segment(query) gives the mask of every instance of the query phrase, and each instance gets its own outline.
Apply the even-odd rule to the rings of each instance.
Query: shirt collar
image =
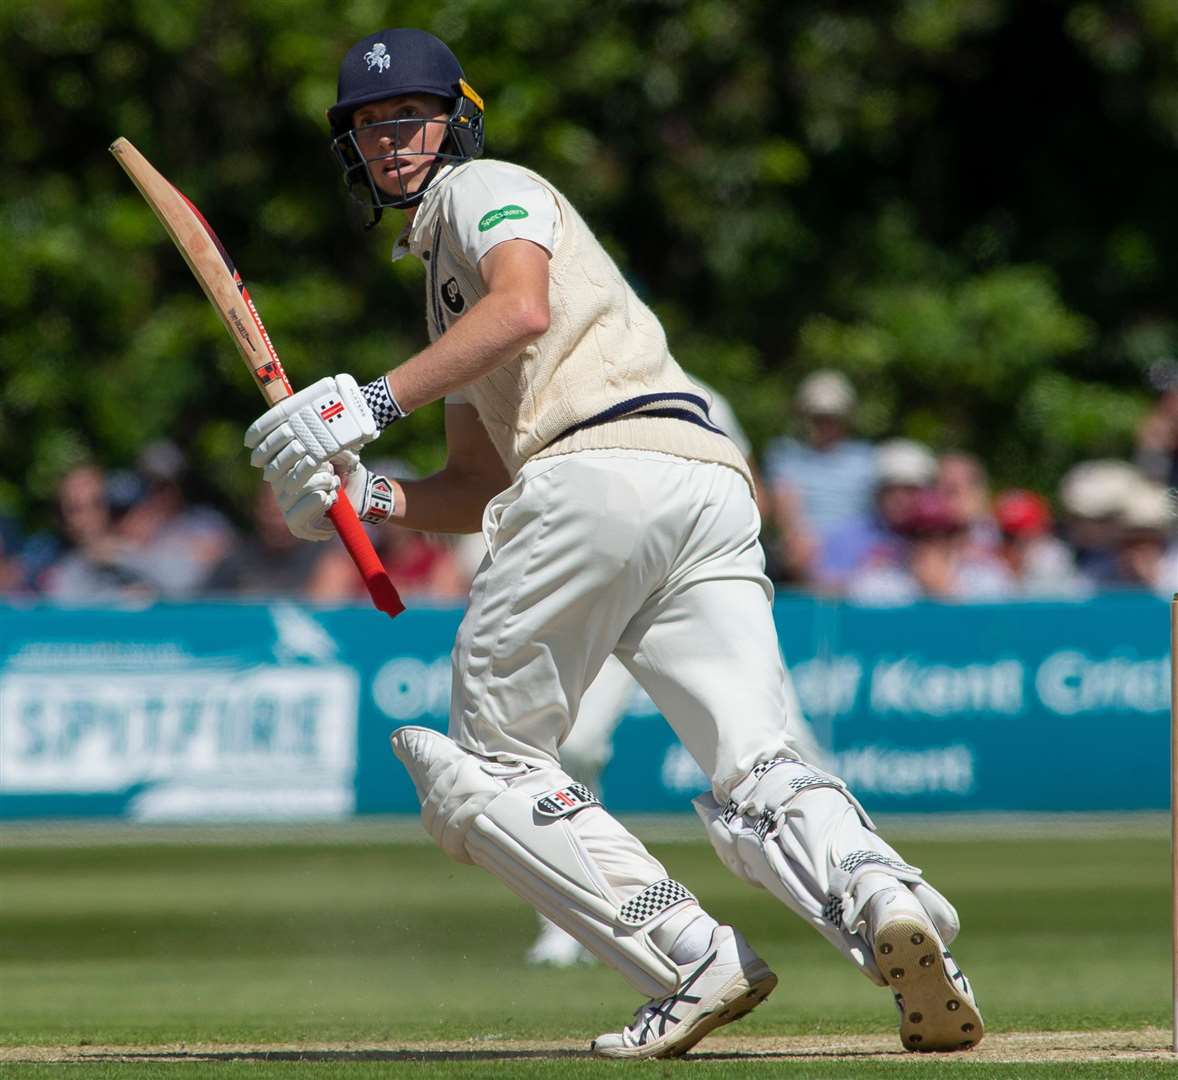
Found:
[[[411,223],[407,224],[397,236],[392,251],[392,258],[394,262],[409,254],[419,255],[424,246],[424,240],[440,205],[438,194],[459,166],[449,163],[439,169],[426,191],[419,205]]]

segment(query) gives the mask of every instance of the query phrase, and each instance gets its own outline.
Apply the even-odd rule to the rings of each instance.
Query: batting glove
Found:
[[[384,427],[405,415],[393,397],[383,377],[361,388],[349,374],[325,378],[273,406],[247,429],[244,442],[251,451],[251,464],[263,470],[263,478],[277,487],[296,487],[310,478],[320,466],[345,452],[354,451],[376,438]]]
[[[353,453],[338,457],[334,469],[330,463],[320,466],[301,484],[275,485],[275,494],[287,525],[293,535],[303,540],[320,541],[331,539],[336,531],[325,515],[338,498],[341,485],[361,520],[373,524],[381,524],[391,516],[394,508],[393,488],[388,478],[367,469]]]

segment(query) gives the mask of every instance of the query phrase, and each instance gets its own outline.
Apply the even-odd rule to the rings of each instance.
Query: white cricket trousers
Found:
[[[483,521],[488,553],[472,584],[471,601],[454,648],[450,737],[466,749],[493,759],[559,767],[559,747],[571,729],[582,696],[608,656],[614,652],[644,688],[710,780],[719,800],[761,760],[797,753],[789,730],[801,720],[779,651],[771,608],[772,592],[759,543],[760,519],[745,479],[733,468],[646,451],[602,450],[546,458],[525,464],[513,485],[489,502]]]

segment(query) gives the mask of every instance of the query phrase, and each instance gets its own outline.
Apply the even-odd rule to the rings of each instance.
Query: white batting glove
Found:
[[[320,466],[303,483],[275,487],[275,494],[287,525],[293,535],[303,540],[320,541],[331,539],[335,534],[334,526],[326,517],[327,512],[335,504],[341,484],[361,520],[371,524],[381,524],[391,516],[394,508],[393,488],[388,478],[367,469],[353,453],[338,458],[334,469],[330,463]]]
[[[354,451],[376,438],[385,426],[405,415],[392,397],[384,377],[361,388],[349,374],[325,378],[273,406],[247,429],[244,442],[252,451],[251,464],[263,470],[263,478],[277,487],[293,489],[305,481],[323,464],[345,452]]]
[[[310,541],[323,541],[331,539],[336,531],[325,515],[337,498],[341,481],[330,464],[324,464],[315,469],[301,484],[291,485],[287,490],[275,484],[275,496],[289,530],[297,538]]]

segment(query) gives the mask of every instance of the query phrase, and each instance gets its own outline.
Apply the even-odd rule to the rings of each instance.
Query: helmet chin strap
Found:
[[[403,197],[395,201],[385,202],[383,196],[379,204],[372,206],[373,219],[364,227],[366,231],[370,230],[380,223],[384,208],[389,207],[402,210],[408,209],[419,204],[431,185],[443,163],[443,158],[435,157],[419,188],[413,194],[404,194],[404,181],[400,181]]]

